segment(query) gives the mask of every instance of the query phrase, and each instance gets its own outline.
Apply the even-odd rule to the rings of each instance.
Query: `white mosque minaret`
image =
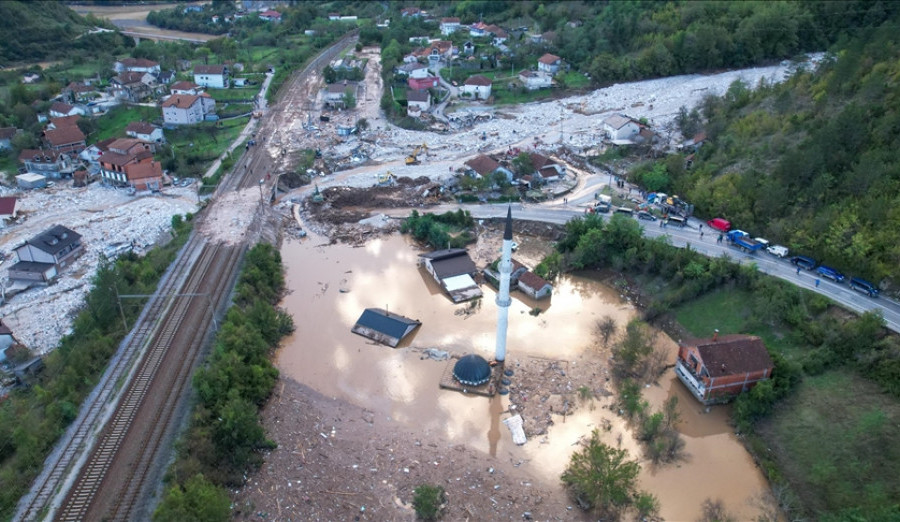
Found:
[[[505,360],[506,352],[506,342],[508,322],[508,310],[511,303],[510,292],[510,282],[512,267],[511,257],[512,249],[512,228],[511,205],[507,215],[503,240],[501,258],[499,265],[500,281],[496,302],[498,309],[498,315],[496,341],[495,360],[501,363]]]

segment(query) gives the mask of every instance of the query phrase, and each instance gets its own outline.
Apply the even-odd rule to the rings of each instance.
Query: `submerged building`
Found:
[[[695,397],[703,404],[711,404],[729,401],[741,393],[749,390],[760,382],[770,378],[774,367],[772,360],[760,337],[745,335],[730,335],[719,337],[717,332],[712,339],[706,339],[680,344],[676,365],[676,375]]]

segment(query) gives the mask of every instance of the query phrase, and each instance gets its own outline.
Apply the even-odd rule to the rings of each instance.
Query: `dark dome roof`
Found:
[[[478,386],[487,382],[490,378],[491,372],[491,368],[488,362],[481,356],[474,354],[468,354],[459,359],[455,365],[453,371],[453,375],[460,383],[471,386]]]

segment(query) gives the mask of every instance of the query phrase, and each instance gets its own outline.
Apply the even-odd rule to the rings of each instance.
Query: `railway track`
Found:
[[[175,259],[169,272],[163,276],[159,291],[152,297],[136,322],[136,327],[125,339],[100,380],[100,385],[88,397],[80,410],[79,414],[62,439],[63,443],[48,457],[42,473],[38,476],[29,493],[21,500],[14,520],[36,521],[57,491],[61,481],[80,453],[89,446],[92,434],[112,412],[116,402],[110,402],[121,380],[126,374],[159,325],[158,319],[171,304],[171,296],[190,274],[190,269],[201,252],[202,243],[191,240]]]
[[[154,463],[183,388],[189,379],[209,329],[215,309],[212,294],[219,282],[232,280],[243,248],[220,245],[205,245],[191,276],[178,294],[172,296],[172,304],[163,320],[164,326],[157,333],[126,391],[122,401],[113,415],[54,519],[62,521],[101,520],[130,520],[149,469]],[[215,302],[221,305],[227,293],[221,292]],[[107,493],[96,495],[102,488]]]
[[[172,422],[217,312],[224,309],[246,246],[211,245],[194,232],[161,281],[160,288],[151,298],[104,373],[97,388],[87,397],[77,417],[45,463],[44,470],[19,504],[14,520],[31,521],[50,516],[57,520],[132,520],[140,515],[142,499],[153,485],[147,481],[173,428]],[[257,134],[262,137],[287,124],[295,114],[280,107],[301,96],[305,100],[308,95],[303,89],[305,77],[320,71],[340,52],[355,41],[358,33],[352,32],[324,51],[301,71],[292,75],[277,104],[263,118]],[[259,186],[259,178],[274,167],[263,146],[248,150],[242,161],[220,184],[217,193]],[[264,221],[259,213],[250,228],[260,234]],[[127,383],[123,392],[116,393],[123,382]]]

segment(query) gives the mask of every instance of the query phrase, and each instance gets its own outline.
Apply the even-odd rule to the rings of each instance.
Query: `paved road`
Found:
[[[823,295],[844,307],[858,312],[880,311],[888,328],[900,333],[900,303],[883,297],[872,298],[851,289],[845,284],[840,284],[820,278],[820,287],[815,287],[816,273],[802,270],[798,276],[796,268],[785,259],[780,259],[766,253],[756,254],[745,254],[725,242],[717,244],[715,235],[705,233],[701,240],[699,227],[700,221],[692,219],[685,228],[672,227],[660,228],[658,222],[640,221],[645,235],[650,238],[666,235],[673,246],[682,248],[688,245],[698,252],[711,257],[727,256],[742,264],[755,264],[760,271]],[[587,204],[570,198],[568,205],[513,204],[513,217],[517,219],[562,224],[575,217],[583,215]],[[475,204],[459,205],[448,204],[427,208],[428,212],[441,213],[462,208],[468,211],[477,219],[506,217],[507,204],[479,205]],[[409,209],[385,210],[386,214],[401,217],[408,215]],[[600,215],[606,219],[611,215]]]

